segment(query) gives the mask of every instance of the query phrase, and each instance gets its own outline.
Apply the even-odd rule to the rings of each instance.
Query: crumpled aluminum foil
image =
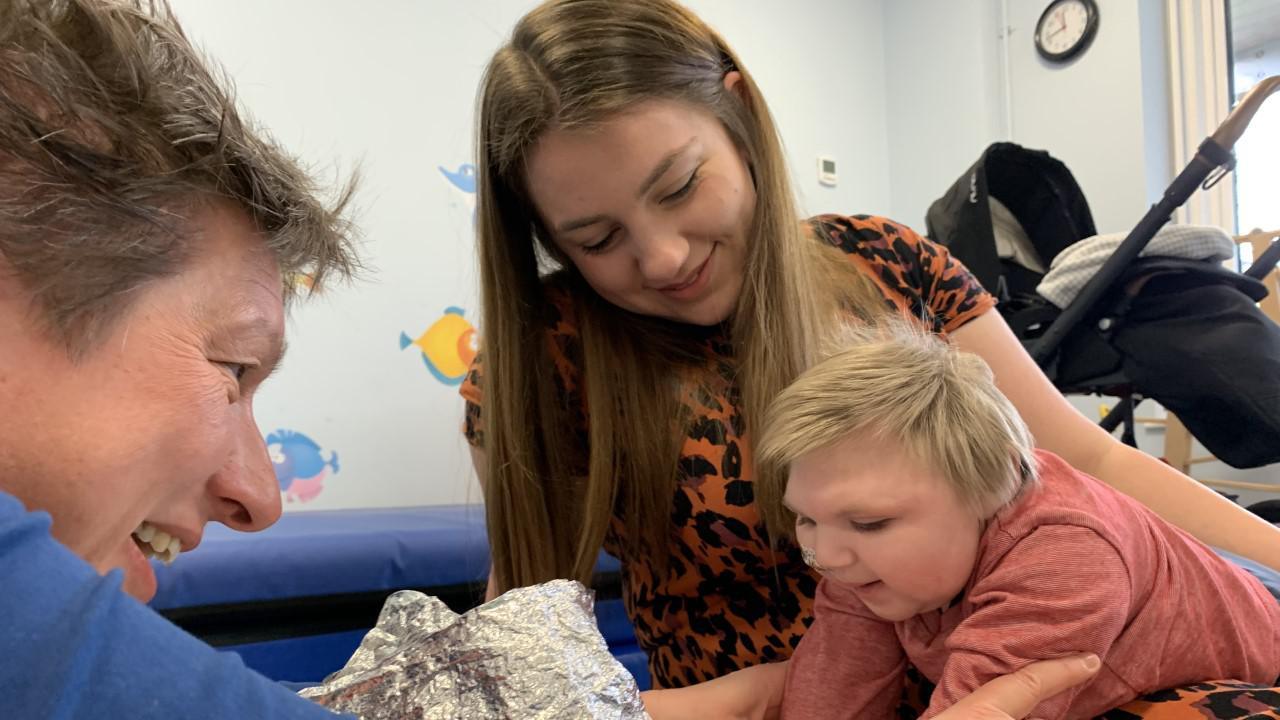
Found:
[[[540,585],[517,589],[459,616],[437,599],[414,591],[399,591],[388,598],[377,622],[344,668],[327,678],[324,684],[299,693],[333,710],[359,716],[362,720],[492,718],[648,720],[633,677],[609,652],[592,612],[594,594],[577,582],[558,580]]]

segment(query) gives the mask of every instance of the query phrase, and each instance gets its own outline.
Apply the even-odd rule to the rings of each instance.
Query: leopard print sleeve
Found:
[[[908,312],[926,322],[937,332],[951,332],[994,307],[996,301],[946,248],[919,235],[907,227],[882,217],[865,215],[848,216],[826,215],[812,220],[815,228],[825,240],[843,251],[870,276],[882,292],[891,307]]]
[[[483,354],[477,354],[472,363],[471,367],[459,389],[459,394],[464,398],[465,406],[463,432],[467,440],[473,447],[482,450],[484,446],[482,416],[482,402],[481,379],[483,371]]]

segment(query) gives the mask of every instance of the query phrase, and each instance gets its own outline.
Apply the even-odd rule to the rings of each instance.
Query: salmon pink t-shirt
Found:
[[[1102,668],[1092,681],[1041,703],[1029,718],[1089,718],[1153,691],[1205,681],[1226,679],[1271,685],[1280,673],[1280,606],[1257,579],[1220,557],[1193,537],[1164,521],[1133,500],[1075,469],[1049,452],[1037,451],[1040,482],[994,516],[982,535],[973,573],[962,595],[952,606],[896,623],[880,620],[847,588],[824,578],[816,593],[813,624],[797,648],[788,671],[783,718],[893,718],[900,699],[908,661],[937,686],[924,718],[932,718],[986,682],[1035,661],[1081,652],[1095,652],[1102,660]]]

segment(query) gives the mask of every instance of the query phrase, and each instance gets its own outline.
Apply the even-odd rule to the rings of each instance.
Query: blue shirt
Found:
[[[115,569],[104,577],[50,536],[50,516],[43,512],[28,513],[15,498],[0,491],[0,669],[0,718],[187,718],[191,719],[270,718],[277,720],[334,720],[340,716],[296,695],[245,667],[234,653],[219,652],[186,633],[121,591],[122,572]]]

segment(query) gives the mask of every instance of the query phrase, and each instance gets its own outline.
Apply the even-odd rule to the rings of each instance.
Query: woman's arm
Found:
[[[1076,467],[1139,501],[1162,517],[1210,545],[1221,548],[1274,568],[1280,568],[1280,530],[1157,459],[1121,443],[1074,408],[1048,380],[998,313],[991,309],[950,334],[958,348],[980,355],[993,370],[999,388],[1015,405],[1030,428],[1038,446],[1059,455]]]
[[[775,720],[780,717],[782,700],[788,662],[759,665],[737,671],[713,680],[684,688],[655,690],[642,693],[645,709],[654,720],[703,720],[707,718],[721,718],[725,720]]]

